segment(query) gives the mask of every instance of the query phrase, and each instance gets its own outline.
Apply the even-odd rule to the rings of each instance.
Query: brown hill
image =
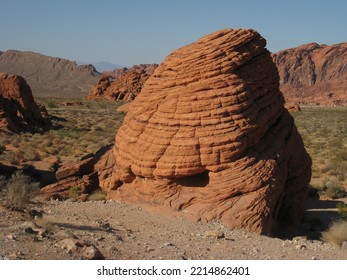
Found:
[[[30,87],[22,77],[14,75],[9,75],[4,73],[0,73],[0,133],[16,133],[25,130],[29,130],[32,128],[47,128],[50,124],[50,120],[48,119],[47,112],[44,107],[35,103]]]
[[[294,48],[284,50],[273,54],[273,58],[278,68],[280,77],[280,88],[284,95],[287,103],[294,103],[316,105],[347,105],[347,43],[341,43],[330,46],[324,45],[320,45],[316,43],[310,43]]]
[[[86,95],[92,85],[93,86],[100,76],[100,72],[99,74],[92,65],[85,65],[79,66],[74,62],[60,58],[46,56],[38,53],[30,52],[24,52],[13,50],[9,50],[4,52],[0,52],[0,71],[6,73],[19,75],[25,78],[30,85],[34,96],[39,97],[81,97]]]
[[[138,95],[147,79],[152,75],[155,69],[159,65],[155,64],[142,64],[140,65],[136,65],[128,69],[126,68],[116,69],[113,71],[104,73],[104,75],[89,92],[87,99],[99,99],[120,100],[131,101]]]

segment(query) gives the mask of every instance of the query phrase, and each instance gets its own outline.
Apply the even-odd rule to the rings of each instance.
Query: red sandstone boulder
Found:
[[[270,54],[265,48],[266,41],[255,31],[226,29],[211,34],[170,54],[147,81],[141,92],[130,106],[126,117],[116,136],[116,142],[113,151],[116,163],[109,183],[122,182],[122,186],[109,192],[109,197],[118,200],[151,205],[159,211],[171,209],[203,221],[220,220],[230,227],[241,228],[268,235],[279,226],[294,225],[300,221],[311,172],[311,160],[305,150],[292,118],[284,107],[284,100],[279,88],[279,76]]]
[[[104,75],[91,90],[88,95],[86,99],[98,99],[119,100],[130,101],[134,99],[141,90],[144,84],[153,72],[157,65],[153,64],[147,65],[141,65],[132,67],[128,70],[124,70],[113,75],[111,73],[108,75]]]
[[[102,148],[94,154],[91,154],[82,158],[79,162],[62,166],[57,171],[55,175],[58,181],[41,189],[38,197],[45,200],[56,199],[65,200],[71,197],[71,189],[74,188],[74,197],[83,202],[87,199],[88,194],[90,194],[99,187],[99,179],[107,182],[107,178],[111,176],[112,169],[114,165],[114,161],[109,161],[107,157],[112,156],[111,150],[111,146],[107,146]]]
[[[108,198],[138,204],[157,211],[180,215],[202,221],[219,220],[229,227],[242,228],[262,234],[271,234],[279,229],[295,226],[300,220],[311,174],[311,160],[305,149],[292,117],[284,107],[284,99],[279,89],[279,78],[277,69],[269,52],[265,47],[266,41],[255,30],[225,29],[206,36],[191,44],[172,52],[148,79],[140,93],[130,105],[124,122],[117,134],[114,147],[95,156],[93,174],[97,174],[96,183],[108,193]]]
[[[301,111],[301,107],[297,104],[286,104],[285,107],[289,112],[297,112]]]
[[[347,106],[347,43],[336,44],[331,46],[324,45],[320,45],[316,43],[312,43],[293,48],[284,50],[273,54],[273,58],[278,68],[280,77],[280,88],[287,102],[292,103],[315,105],[326,105],[330,106],[335,105]]]
[[[30,87],[23,78],[19,76],[0,73],[0,132],[11,133],[15,132],[16,133],[25,130],[29,130],[33,127],[47,127],[50,123],[47,111],[43,105],[39,105],[35,103]]]

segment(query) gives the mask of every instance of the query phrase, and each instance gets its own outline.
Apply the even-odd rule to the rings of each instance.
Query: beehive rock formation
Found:
[[[21,76],[13,75],[9,75],[4,73],[0,73],[0,132],[11,133],[17,133],[24,130],[29,130],[34,127],[46,128],[50,125],[50,121],[48,117],[48,114],[44,106],[36,104],[29,86]]]
[[[98,185],[107,192],[109,198],[142,205],[155,211],[181,215],[201,221],[220,220],[226,225],[235,228],[242,228],[262,234],[270,234],[288,226],[295,226],[300,220],[311,174],[311,161],[289,113],[284,107],[284,100],[279,88],[279,74],[270,54],[265,47],[266,42],[255,30],[225,29],[206,36],[193,43],[171,53],[146,82],[140,93],[130,105],[124,122],[117,134],[115,146],[94,163],[93,172],[97,174]]]
[[[294,48],[283,50],[272,55],[278,68],[280,77],[280,88],[287,102],[292,104],[296,103],[312,105],[324,105],[326,106],[339,105],[347,106],[347,43],[342,43],[329,46],[327,45],[320,45],[316,43],[310,43]]]
[[[311,172],[311,160],[305,150],[292,118],[284,107],[284,100],[279,88],[279,79],[278,72],[269,52],[265,47],[266,42],[256,31],[225,29],[206,36],[191,44],[177,50],[170,54],[147,81],[141,92],[130,106],[123,124],[116,136],[116,142],[113,151],[116,164],[108,187],[118,181],[123,182],[122,186],[110,192],[110,197],[127,201],[146,202],[160,208],[170,208],[203,220],[221,220],[228,226],[247,229],[258,233],[269,234],[279,225],[288,224],[296,224],[299,220],[303,209],[302,205],[306,194]]]
[[[138,94],[141,90],[144,84],[153,72],[157,65],[155,64],[143,64],[141,65],[136,65],[129,69],[122,69],[122,71],[116,71],[114,74],[104,75],[89,92],[87,99],[93,100],[94,99],[120,100],[129,101],[133,100]]]

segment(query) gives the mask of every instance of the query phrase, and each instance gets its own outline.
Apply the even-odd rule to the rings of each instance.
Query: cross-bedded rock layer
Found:
[[[221,220],[225,225],[236,228],[242,228],[262,234],[269,234],[288,225],[295,226],[300,220],[311,174],[311,160],[306,152],[301,138],[297,131],[292,118],[284,107],[284,100],[279,88],[279,74],[269,52],[265,47],[266,42],[255,30],[225,29],[206,36],[191,44],[177,50],[170,54],[147,81],[140,93],[130,105],[124,122],[117,134],[114,147],[93,163],[99,186],[108,192],[108,198],[144,205],[157,211],[180,214],[204,221]]]

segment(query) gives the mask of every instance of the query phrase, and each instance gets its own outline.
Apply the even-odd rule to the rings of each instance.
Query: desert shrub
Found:
[[[35,220],[36,225],[37,225],[42,228],[46,230],[46,231],[50,231],[54,228],[55,224],[51,219],[44,217],[42,217]]]
[[[39,183],[32,181],[30,177],[23,174],[22,171],[18,171],[13,174],[11,178],[6,182],[5,187],[5,204],[9,209],[14,210],[23,210],[32,197],[35,192],[39,190]]]
[[[325,173],[332,170],[333,169],[333,165],[329,162],[323,167],[322,167],[320,171],[323,173]]]
[[[322,239],[324,242],[328,242],[337,246],[340,247],[343,241],[347,241],[347,221],[342,220],[338,220],[338,221],[333,222],[331,226],[327,230],[322,233]]]
[[[336,207],[340,215],[344,216],[342,217],[347,217],[347,204],[346,204],[343,202],[338,202],[336,205]]]
[[[69,198],[73,198],[77,199],[80,195],[80,190],[78,186],[71,186],[69,189]]]
[[[343,186],[332,180],[325,180],[324,185],[325,193],[328,197],[333,199],[342,198],[346,196],[346,192]]]
[[[47,102],[47,107],[50,108],[57,108],[58,107],[56,103],[53,101],[51,100]]]
[[[26,150],[21,150],[20,148],[20,150],[23,154],[26,160],[29,161],[38,161],[40,160],[40,156],[36,151],[31,148],[27,148]]]
[[[2,189],[6,184],[6,177],[1,175],[0,176],[0,192]]]
[[[98,189],[88,196],[88,200],[93,201],[97,201],[106,200],[106,193],[104,192],[100,189]]]
[[[3,162],[9,163],[14,165],[18,164],[18,161],[14,152],[13,151],[9,151],[7,152],[6,152],[0,155],[0,161]]]

